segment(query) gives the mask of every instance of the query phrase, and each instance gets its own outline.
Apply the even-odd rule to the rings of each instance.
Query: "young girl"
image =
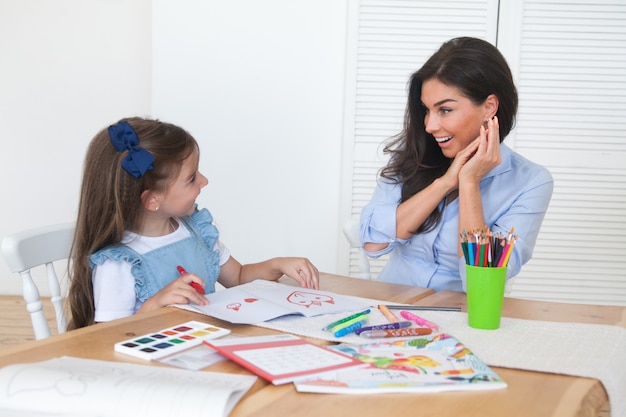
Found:
[[[304,288],[318,288],[319,272],[306,258],[275,258],[255,264],[241,265],[220,241],[218,231],[208,210],[198,210],[195,201],[201,190],[209,181],[198,171],[199,148],[194,138],[180,127],[155,120],[131,118],[122,120],[97,134],[89,146],[85,162],[76,230],[73,245],[70,278],[69,300],[72,317],[68,328],[74,329],[155,309],[172,304],[193,302],[201,305],[209,303],[200,293],[215,292],[215,282],[230,287],[257,279],[276,280],[284,274],[297,281]]]
[[[404,129],[384,148],[391,156],[389,163],[383,169],[371,202],[363,209],[361,216],[361,240],[367,253],[375,258],[390,252],[390,260],[379,276],[380,280],[424,287],[462,291],[465,287],[465,262],[459,242],[459,235],[463,230],[483,229],[486,224],[495,232],[507,234],[513,227],[518,237],[508,264],[507,277],[515,276],[532,255],[534,245],[552,194],[553,180],[548,170],[524,158],[501,143],[513,127],[518,103],[517,91],[508,65],[496,47],[483,40],[465,37],[448,41],[411,77]]]

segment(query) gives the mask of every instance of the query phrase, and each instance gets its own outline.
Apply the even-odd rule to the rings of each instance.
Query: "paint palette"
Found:
[[[150,333],[137,337],[119,342],[114,345],[114,351],[126,354],[139,358],[149,360],[155,360],[201,344],[205,340],[215,339],[231,333],[229,329],[222,328],[198,321],[190,321],[156,332]]]

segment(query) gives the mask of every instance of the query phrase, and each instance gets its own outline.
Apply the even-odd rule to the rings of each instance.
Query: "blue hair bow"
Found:
[[[111,141],[116,151],[121,152],[128,150],[128,154],[122,161],[121,166],[130,174],[137,179],[144,175],[149,170],[155,169],[152,164],[154,157],[146,150],[138,146],[139,139],[135,131],[127,121],[122,121],[117,124],[109,126],[108,131]]]

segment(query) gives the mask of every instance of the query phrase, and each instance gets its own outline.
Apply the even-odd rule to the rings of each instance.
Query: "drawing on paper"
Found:
[[[308,292],[298,291],[294,291],[287,297],[287,301],[292,304],[309,308],[309,307],[314,306],[322,306],[322,303],[334,304],[334,300],[332,296],[327,295]]]

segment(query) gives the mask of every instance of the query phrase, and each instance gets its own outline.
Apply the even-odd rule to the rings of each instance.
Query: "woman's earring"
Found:
[[[155,211],[158,211],[159,210],[159,206],[158,205],[155,209]]]

